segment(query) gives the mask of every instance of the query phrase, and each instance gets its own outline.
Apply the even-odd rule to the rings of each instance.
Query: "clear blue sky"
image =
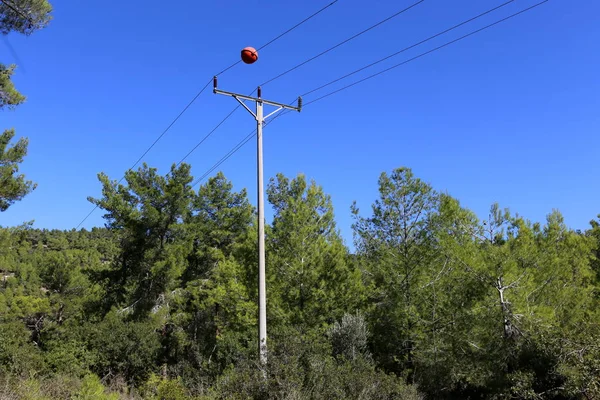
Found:
[[[345,238],[351,240],[349,207],[354,199],[365,213],[376,198],[378,174],[405,165],[438,190],[447,191],[483,218],[494,201],[532,220],[541,221],[553,208],[560,209],[570,227],[583,230],[600,211],[598,150],[600,146],[599,1],[550,1],[537,9],[306,108],[303,112],[286,115],[265,129],[265,177],[281,172],[291,177],[300,172],[317,181],[332,196],[338,222]],[[18,135],[30,138],[30,150],[21,170],[40,185],[36,191],[0,215],[0,225],[10,226],[34,219],[36,227],[71,229],[93,208],[85,197],[100,195],[100,185],[95,175],[101,171],[118,180],[211,76],[238,59],[241,47],[261,45],[331,1],[190,1],[168,2],[155,0],[103,1],[53,0],[54,19],[49,27],[29,37],[7,36],[22,63],[14,81],[29,100],[16,110],[0,114],[1,128],[15,127]],[[264,98],[287,102],[302,93],[503,2],[499,0],[427,0],[410,11],[263,88]],[[263,50],[256,65],[239,65],[220,76],[221,89],[249,93],[255,86],[412,3],[405,0],[369,0],[342,0],[306,24]],[[164,173],[235,106],[235,100],[206,91],[144,160]],[[254,127],[252,118],[242,108],[189,158],[195,176],[200,176]],[[251,200],[255,204],[255,146],[253,140],[220,168],[239,190],[246,186]],[[519,0],[493,14],[358,75],[367,75],[535,3]],[[83,225],[88,228],[104,223],[99,209]],[[5,44],[0,42],[1,61],[15,62]]]

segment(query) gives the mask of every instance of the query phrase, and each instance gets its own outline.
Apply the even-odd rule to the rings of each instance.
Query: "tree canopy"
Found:
[[[30,181],[26,181],[23,175],[17,175],[19,165],[27,153],[28,139],[22,138],[9,148],[9,143],[15,135],[14,129],[9,129],[0,134],[0,212],[5,210],[16,201],[20,200],[37,187]],[[35,31],[44,28],[50,21],[52,8],[49,2],[45,0],[0,0],[0,34],[7,35],[12,32],[29,35]],[[0,59],[0,110],[12,110],[27,99],[15,88],[12,77],[16,68],[15,64],[5,65]]]
[[[6,130],[0,136],[0,211],[4,211],[13,203],[20,200],[26,195],[35,189],[36,185],[31,181],[26,180],[24,174],[18,174],[19,166],[27,152],[28,140],[22,137],[14,146],[9,147],[9,143],[15,134],[14,130]]]
[[[102,196],[89,200],[104,211],[105,227],[69,231],[33,229],[30,225],[0,229],[0,373],[4,396],[34,393],[34,398],[80,398],[90,392],[107,398],[198,399],[226,398],[403,399],[525,398],[534,399],[590,399],[600,396],[598,222],[593,220],[587,232],[569,230],[559,212],[553,209],[543,223],[531,222],[494,203],[483,221],[450,195],[439,192],[404,167],[380,174],[380,193],[367,213],[353,205],[355,252],[350,252],[339,233],[330,196],[315,182],[302,175],[291,177],[278,174],[270,180],[266,194],[274,215],[266,225],[269,356],[266,379],[257,366],[257,216],[244,190],[237,191],[221,172],[195,189],[188,164],[173,166],[165,176],[145,164],[136,171],[128,171],[122,184],[101,173]]]
[[[15,32],[27,35],[29,35],[35,31],[44,28],[50,22],[51,18],[52,6],[47,0],[2,0],[0,3],[0,32],[5,35],[11,32]]]

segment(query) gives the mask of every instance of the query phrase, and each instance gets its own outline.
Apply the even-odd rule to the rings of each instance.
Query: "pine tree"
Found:
[[[249,342],[256,325],[256,300],[252,296],[255,279],[249,280],[248,269],[243,263],[244,259],[238,255],[249,234],[252,222],[253,210],[248,201],[245,190],[234,192],[232,183],[227,180],[223,174],[219,173],[200,188],[192,200],[191,211],[185,219],[187,234],[194,245],[188,259],[187,268],[183,276],[184,300],[179,306],[175,323],[187,332],[187,342],[178,344],[186,348],[192,362],[202,360],[211,371],[219,373]]]
[[[269,305],[272,320],[288,324],[303,324],[308,327],[317,327],[332,323],[342,317],[345,312],[354,312],[355,308],[360,306],[364,294],[360,272],[346,261],[347,251],[336,227],[331,200],[315,182],[307,183],[306,178],[302,175],[290,180],[279,173],[276,178],[271,180],[267,188],[268,199],[274,210],[272,230],[268,236],[267,268]]]
[[[35,189],[37,185],[30,181],[26,180],[24,174],[18,174],[20,164],[27,153],[28,140],[23,138],[11,147],[7,147],[15,134],[14,130],[6,130],[0,136],[0,211],[6,211],[14,202],[19,201],[25,196]]]
[[[397,168],[389,175],[383,172],[379,179],[380,198],[372,205],[372,216],[367,218],[360,216],[356,203],[352,209],[355,219],[353,226],[357,248],[371,281],[372,288],[370,321],[372,325],[374,354],[381,364],[390,370],[399,373],[405,373],[412,379],[415,361],[415,350],[418,338],[422,333],[421,323],[424,299],[418,288],[426,283],[432,263],[435,257],[431,235],[429,233],[429,218],[437,209],[438,195],[430,186],[414,176],[409,168]]]
[[[189,165],[172,166],[169,174],[165,177],[158,174],[156,168],[150,168],[145,164],[137,171],[128,171],[125,175],[127,186],[111,181],[105,174],[99,174],[99,178],[103,186],[101,199],[90,198],[90,201],[108,212],[103,216],[107,222],[107,227],[116,234],[121,247],[120,253],[102,278],[107,286],[106,307],[117,305],[127,312],[142,316],[166,301],[171,295],[187,265],[186,261],[191,249],[182,221],[189,213],[192,196],[190,169]]]
[[[18,166],[26,155],[28,142],[26,138],[21,138],[12,148],[6,148],[16,133],[11,129],[4,131],[0,136],[0,212],[5,210],[16,201],[20,200],[37,186],[30,181],[26,181],[23,175],[18,175]],[[46,26],[50,19],[51,5],[45,0],[6,0],[0,2],[0,34],[7,35],[11,32],[15,32],[27,35]],[[15,65],[6,65],[0,62],[0,111],[6,109],[12,109],[25,101],[25,97],[15,88],[11,79],[16,67]]]

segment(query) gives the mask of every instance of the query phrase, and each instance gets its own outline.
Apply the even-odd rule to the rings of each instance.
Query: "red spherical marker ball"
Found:
[[[257,61],[258,59],[258,54],[255,48],[251,47],[245,47],[241,52],[241,57],[243,62],[247,64],[251,64]]]

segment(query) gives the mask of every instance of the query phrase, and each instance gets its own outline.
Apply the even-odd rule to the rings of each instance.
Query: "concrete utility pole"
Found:
[[[253,97],[220,90],[217,89],[217,77],[215,76],[213,80],[214,87],[213,92],[216,94],[221,94],[233,97],[249,112],[253,115],[257,123],[257,164],[258,220],[258,240],[259,278],[258,282],[259,286],[259,297],[258,301],[259,309],[259,352],[261,364],[265,365],[267,361],[267,335],[266,312],[266,292],[265,269],[265,246],[264,223],[264,200],[263,177],[263,156],[262,135],[263,125],[265,120],[279,111],[283,109],[295,110],[300,112],[302,105],[302,98],[298,96],[298,103],[296,107],[272,101],[262,99],[261,87],[257,88],[257,97]],[[274,105],[277,109],[263,117],[263,104]],[[253,112],[242,100],[249,100],[255,102],[256,106],[256,112]]]

